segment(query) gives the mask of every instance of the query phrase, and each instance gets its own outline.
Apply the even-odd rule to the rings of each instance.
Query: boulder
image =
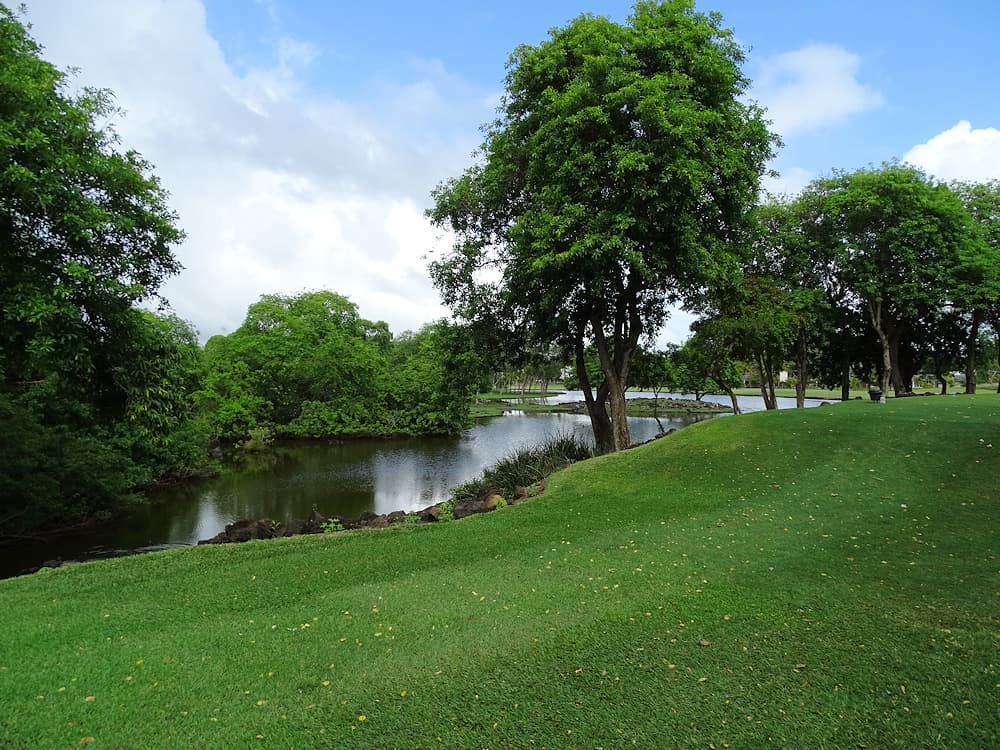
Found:
[[[490,511],[496,510],[498,508],[507,506],[506,500],[500,494],[493,494],[488,497],[485,502],[485,510]]]
[[[417,513],[421,522],[426,523],[432,523],[440,520],[441,504],[437,504],[428,507]]]
[[[248,519],[242,519],[226,526],[224,530],[211,539],[199,541],[200,544],[240,543],[257,539],[269,539],[278,536],[274,523],[271,519],[262,519],[258,520]]]
[[[454,505],[453,516],[456,520],[473,515],[485,512],[489,509],[486,506],[487,500],[473,500]]]
[[[388,525],[392,525],[394,524],[403,522],[407,516],[407,512],[400,510],[390,512],[390,513],[385,516]]]

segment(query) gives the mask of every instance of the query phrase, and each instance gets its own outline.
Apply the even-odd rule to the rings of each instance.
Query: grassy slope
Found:
[[[93,737],[92,748],[606,747],[940,747],[1000,747],[1000,602],[997,477],[1000,473],[1000,398],[977,396],[845,404],[819,409],[762,413],[698,424],[650,446],[576,465],[551,479],[544,496],[525,505],[445,525],[175,551],[51,571],[0,583],[0,747],[68,747]]]

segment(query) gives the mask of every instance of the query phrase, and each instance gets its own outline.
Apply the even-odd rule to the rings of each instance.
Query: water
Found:
[[[314,506],[324,515],[358,516],[365,511],[380,513],[417,510],[448,499],[450,488],[478,476],[484,468],[519,448],[539,444],[549,436],[570,433],[592,441],[589,417],[573,414],[528,414],[517,411],[481,422],[458,436],[408,439],[395,441],[365,440],[280,446],[270,455],[259,456],[222,475],[155,492],[151,502],[108,524],[79,533],[62,534],[47,540],[0,547],[0,577],[8,577],[52,559],[83,560],[107,556],[118,551],[152,549],[194,544],[223,530],[226,524],[242,518],[269,518],[279,521],[308,517]],[[630,433],[634,442],[649,440],[661,430],[652,418],[629,418]],[[660,418],[664,430],[680,428],[713,415],[668,415]],[[751,411],[764,408],[760,397],[740,397],[741,408]],[[581,392],[570,392],[552,398],[559,401],[582,401]],[[794,399],[779,399],[781,408],[794,407]],[[628,393],[629,397],[646,397],[650,394]]]
[[[557,395],[544,398],[526,398],[506,399],[512,402],[528,402],[545,404],[568,403],[584,402],[583,391],[565,391]],[[741,396],[737,397],[741,410],[746,413],[766,410],[762,396]],[[728,408],[732,406],[729,396],[710,394],[702,397],[702,402],[718,404]],[[796,397],[777,396],[778,409],[795,408],[796,404]],[[657,396],[662,399],[693,400],[693,394],[667,393],[661,393]],[[625,395],[627,399],[640,398],[651,399],[655,396],[652,392],[636,391],[627,391]],[[805,399],[805,408],[814,407],[822,403],[823,399]]]
[[[393,440],[365,440],[278,446],[272,455],[253,457],[239,468],[214,477],[155,492],[151,504],[140,506],[123,518],[86,532],[59,535],[45,541],[0,547],[0,577],[8,577],[52,559],[82,560],[102,557],[121,551],[195,544],[222,531],[226,524],[242,518],[269,518],[280,521],[308,517],[314,506],[324,515],[358,516],[365,511],[417,510],[448,499],[450,488],[478,476],[486,467],[520,447],[541,444],[548,436],[569,433],[591,440],[590,420],[584,415],[513,413],[483,421],[458,436]],[[660,431],[654,419],[629,418],[630,431],[635,442],[647,441]],[[681,428],[707,416],[679,416],[661,419],[664,430]]]

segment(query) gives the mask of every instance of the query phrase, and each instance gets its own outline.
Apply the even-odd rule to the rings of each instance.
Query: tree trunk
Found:
[[[912,393],[912,385],[907,383],[900,358],[900,342],[902,335],[902,326],[893,323],[885,328],[889,347],[891,367],[891,381],[894,393],[898,397]]]
[[[734,389],[727,385],[724,380],[720,379],[716,381],[719,386],[730,398],[734,415],[740,415],[741,411],[738,400],[738,397],[735,393]]]
[[[772,410],[777,409],[773,367],[769,357],[762,353],[758,353],[758,367],[760,375],[760,387],[766,410]]]
[[[762,399],[766,409],[769,409],[769,401],[763,358],[758,354],[756,364],[758,371],[759,383]]]
[[[607,413],[606,407],[608,392],[607,382],[600,385],[595,396],[588,376],[584,354],[584,348],[582,340],[578,340],[575,344],[575,356],[578,379],[585,399],[593,433],[597,452],[602,454],[614,451],[614,442],[611,421]]]
[[[613,354],[609,347],[607,339],[600,320],[592,319],[591,328],[594,335],[594,342],[608,389],[608,402],[610,407],[613,439],[613,451],[626,450],[631,444],[626,409],[625,389],[632,352],[642,330],[637,326],[630,329],[627,341],[621,329],[621,324],[616,325]]]
[[[888,338],[883,328],[881,316],[882,308],[882,300],[867,300],[867,306],[870,315],[870,319],[881,344],[883,365],[881,376],[881,392],[880,403],[885,405],[892,369],[892,362],[890,354],[890,347]]]
[[[965,374],[966,378],[965,387],[965,394],[976,394],[976,359],[978,344],[978,335],[983,316],[983,311],[980,307],[972,310],[972,316],[969,333],[966,345],[966,353]]]
[[[626,400],[624,390],[620,380],[616,378],[610,383],[609,394],[609,400],[613,433],[613,443],[615,451],[626,450],[631,444],[627,419]]]
[[[946,379],[939,369],[935,373],[935,377],[939,382],[941,386],[941,391],[940,395],[947,395],[948,384]],[[970,391],[966,391],[967,393]],[[973,390],[974,393],[974,387]]]
[[[798,370],[796,384],[796,408],[804,408],[805,395],[809,377],[808,370],[808,358],[807,335],[803,327],[799,333],[796,354],[796,365]]]
[[[845,346],[842,352],[841,385],[841,400],[846,401],[850,400],[850,394],[851,376],[850,372],[851,360],[851,351]]]
[[[662,423],[659,418],[658,411],[659,387],[657,387],[657,390],[654,390],[654,395],[653,416],[658,426],[658,430],[661,434],[664,432]]]

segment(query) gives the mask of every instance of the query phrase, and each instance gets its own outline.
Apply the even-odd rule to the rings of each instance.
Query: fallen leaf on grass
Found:
[[[703,647],[707,647],[712,645],[712,641],[711,641],[703,639],[699,641],[699,645]]]
[[[94,702],[95,700],[95,696],[91,695],[84,697],[84,702]]]
[[[88,736],[81,738],[78,744],[82,745],[91,743],[95,741],[95,738],[91,736]]]

